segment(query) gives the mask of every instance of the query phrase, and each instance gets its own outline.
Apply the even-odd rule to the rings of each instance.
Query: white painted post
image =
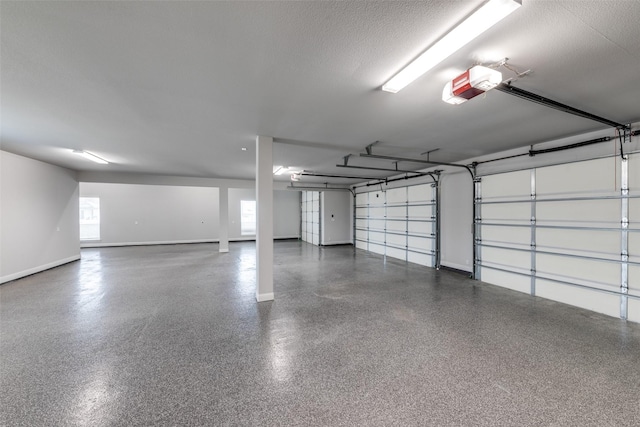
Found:
[[[228,221],[229,217],[228,200],[228,188],[225,186],[221,186],[219,189],[219,253],[225,253],[229,252],[229,232]]]
[[[256,200],[257,218],[256,241],[256,298],[258,302],[274,300],[273,275],[273,164],[272,157],[273,137],[257,136],[256,141]]]

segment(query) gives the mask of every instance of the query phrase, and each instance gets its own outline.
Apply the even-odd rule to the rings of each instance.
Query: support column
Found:
[[[221,186],[219,189],[219,250],[220,253],[225,253],[229,252],[229,233],[228,220],[229,216],[228,201],[228,188]]]
[[[257,136],[256,141],[256,196],[257,218],[256,241],[256,298],[258,302],[274,300],[273,275],[273,163],[272,159],[273,137]]]

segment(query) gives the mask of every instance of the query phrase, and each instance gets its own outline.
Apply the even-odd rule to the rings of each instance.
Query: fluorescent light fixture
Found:
[[[73,153],[78,154],[90,160],[100,164],[108,164],[109,162],[95,155],[85,151],[81,150],[73,150]]]
[[[274,166],[273,170],[273,174],[276,175],[281,175],[287,171],[287,168],[283,166]]]
[[[382,86],[382,90],[389,92],[396,93],[468,43],[521,6],[521,0],[490,0],[460,24],[448,33],[432,46]]]

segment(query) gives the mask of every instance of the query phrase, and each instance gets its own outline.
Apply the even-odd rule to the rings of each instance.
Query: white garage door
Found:
[[[317,245],[319,245],[320,239],[320,193],[315,191],[302,191],[301,214],[301,237],[303,241]]]
[[[384,190],[356,193],[355,220],[355,235],[356,247],[376,253],[410,262],[432,267],[436,265],[437,211],[437,187],[433,184],[420,184]]]
[[[476,203],[476,218],[480,225],[476,238],[478,262],[477,278],[487,282],[611,315],[640,321],[640,198],[640,158],[636,155],[623,162],[619,157],[593,160],[481,177]]]

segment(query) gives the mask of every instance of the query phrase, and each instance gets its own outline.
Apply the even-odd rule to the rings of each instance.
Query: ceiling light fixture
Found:
[[[242,152],[243,151],[247,151],[247,147],[241,147]]]
[[[447,34],[382,86],[383,91],[396,93],[468,43],[521,6],[521,0],[490,0]]]
[[[109,162],[91,153],[81,150],[73,150],[73,153],[78,154],[90,160],[100,164],[109,164]]]

